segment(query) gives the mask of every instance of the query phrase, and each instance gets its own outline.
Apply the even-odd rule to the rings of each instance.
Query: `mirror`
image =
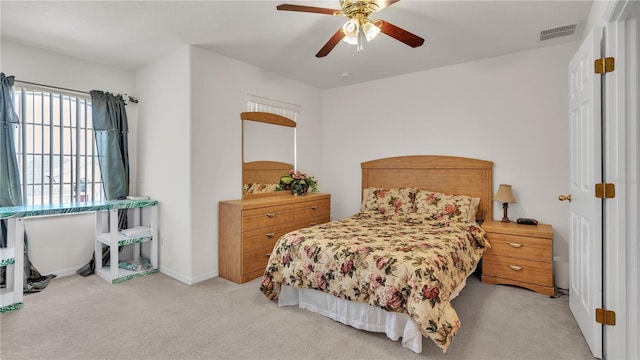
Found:
[[[295,137],[294,128],[270,124],[251,121],[244,121],[243,132],[244,157],[243,162],[263,161],[265,160],[283,162],[293,164],[295,151],[294,147]]]
[[[243,198],[247,197],[271,195],[279,195],[283,193],[276,190],[280,176],[295,168],[296,158],[296,132],[296,122],[290,119],[276,114],[261,112],[242,112],[241,116],[242,122],[242,172]]]

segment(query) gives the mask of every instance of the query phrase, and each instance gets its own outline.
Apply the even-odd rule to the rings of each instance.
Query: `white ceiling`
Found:
[[[344,22],[347,18],[308,13],[277,11],[276,4],[287,3],[339,9],[339,1],[264,0],[260,1],[11,1],[1,0],[0,5],[2,38],[129,70],[135,70],[189,43],[323,89],[404,74],[516,52],[580,39],[593,1],[481,1],[427,1],[403,0],[371,15],[371,19],[380,18],[425,38],[423,47],[411,48],[381,33],[358,54],[353,46],[342,42],[325,58],[316,58],[315,54]],[[578,30],[575,35],[539,42],[540,31],[578,22]]]

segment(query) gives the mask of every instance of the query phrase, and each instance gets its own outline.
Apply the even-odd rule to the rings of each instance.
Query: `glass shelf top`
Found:
[[[0,207],[0,219],[41,216],[79,213],[118,209],[138,208],[158,205],[158,200],[153,200],[146,199],[142,200],[115,200],[88,202],[82,202],[62,204],[39,205],[29,206]]]

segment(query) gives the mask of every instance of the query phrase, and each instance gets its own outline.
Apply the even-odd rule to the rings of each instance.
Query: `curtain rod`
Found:
[[[90,93],[86,91],[83,91],[66,88],[48,85],[25,81],[19,80],[15,80],[15,82],[21,84],[37,86],[65,91],[75,93],[87,95],[90,95]],[[124,97],[126,102],[127,101],[133,103],[138,103],[138,99],[135,98],[125,93],[126,94],[117,94]]]

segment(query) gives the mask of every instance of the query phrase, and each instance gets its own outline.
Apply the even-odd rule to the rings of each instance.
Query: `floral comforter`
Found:
[[[424,336],[429,336],[445,353],[461,322],[450,302],[452,293],[475,268],[488,244],[483,229],[473,222],[446,222],[429,220],[417,213],[386,216],[374,211],[366,211],[348,218],[294,231],[280,238],[271,255],[261,285],[261,291],[270,299],[277,299],[281,284],[302,288],[317,289],[347,300],[362,302],[388,311],[408,313]]]

